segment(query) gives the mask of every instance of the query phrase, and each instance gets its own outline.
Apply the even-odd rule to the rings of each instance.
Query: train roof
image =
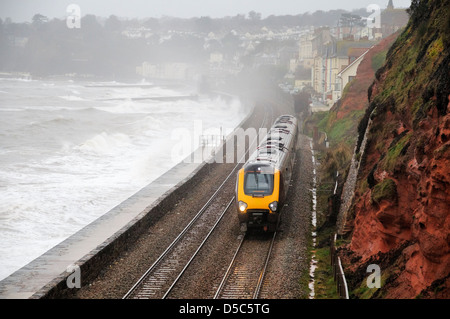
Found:
[[[297,133],[297,120],[294,116],[288,115],[282,115],[277,118],[264,139],[260,143],[256,151],[252,155],[244,166],[245,171],[254,170],[255,166],[265,167],[268,166],[275,168],[279,168],[286,154],[290,150],[292,141]]]

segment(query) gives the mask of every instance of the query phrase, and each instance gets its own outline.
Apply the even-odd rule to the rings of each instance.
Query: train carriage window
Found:
[[[245,173],[244,180],[244,193],[247,195],[260,196],[271,195],[273,192],[274,178],[274,174],[266,174],[255,171],[249,171]]]
[[[267,148],[264,148],[260,150],[259,149],[259,153],[260,155],[269,154],[277,154],[277,150],[274,148],[273,148],[269,145],[267,146],[265,147]]]

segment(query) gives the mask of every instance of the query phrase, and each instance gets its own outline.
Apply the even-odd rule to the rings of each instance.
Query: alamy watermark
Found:
[[[69,275],[66,280],[66,284],[68,288],[72,289],[73,288],[81,288],[81,271],[79,266],[71,264],[66,268],[66,272],[70,274]]]
[[[81,9],[79,5],[75,4],[71,4],[67,6],[66,11],[68,15],[66,20],[66,24],[69,29],[72,29],[77,28],[77,29],[81,28]]]
[[[366,19],[368,28],[381,28],[381,9],[379,5],[377,4],[369,4],[366,8],[366,12],[371,13]]]
[[[245,163],[249,154],[253,154],[267,135],[269,129],[265,128],[258,128],[250,127],[246,129],[240,128],[234,129],[218,127],[211,127],[203,130],[203,123],[200,119],[193,122],[193,129],[183,128],[174,128],[171,133],[171,139],[174,143],[171,149],[171,157],[172,163],[177,163],[181,162],[188,163],[201,163],[206,160],[210,162],[213,161],[217,163]],[[272,132],[271,135],[274,140],[279,136],[277,132]]]
[[[367,268],[366,272],[371,274],[367,277],[366,282],[368,288],[381,288],[381,270],[378,264],[370,264]]]

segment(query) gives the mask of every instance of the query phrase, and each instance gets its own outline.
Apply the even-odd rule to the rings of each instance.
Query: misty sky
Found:
[[[262,14],[263,19],[271,14],[278,15],[288,14],[293,15],[320,10],[344,9],[349,10],[366,7],[370,4],[378,4],[382,9],[386,8],[388,0],[342,0],[338,1],[332,0],[0,0],[0,18],[10,17],[13,22],[31,21],[32,15],[39,13],[51,18],[58,18],[63,19],[67,17],[66,9],[69,4],[77,4],[81,9],[81,15],[92,14],[99,16],[107,17],[113,14],[119,17],[130,18],[138,18],[170,16],[185,18],[208,16],[215,18],[240,14],[246,14],[252,10]],[[406,8],[410,6],[412,0],[394,0],[394,6]]]

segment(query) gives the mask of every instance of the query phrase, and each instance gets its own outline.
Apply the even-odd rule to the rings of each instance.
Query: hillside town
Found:
[[[4,77],[10,74],[32,77],[55,77],[94,78],[160,80],[172,80],[195,83],[204,82],[211,88],[222,86],[244,71],[266,69],[285,91],[293,93],[307,89],[319,104],[329,107],[339,100],[347,83],[354,79],[358,65],[368,50],[378,42],[406,25],[409,18],[405,8],[395,8],[393,1],[389,0],[386,8],[370,7],[349,12],[342,10],[321,11],[289,16],[270,16],[262,19],[260,14],[254,11],[245,14],[217,19],[206,17],[183,19],[166,17],[141,20],[121,19],[113,15],[107,18],[86,15],[81,19],[79,29],[68,29],[64,20],[50,19],[40,14],[34,14],[31,23],[15,23],[8,18],[0,22],[0,71]],[[39,64],[24,62],[38,60]],[[110,50],[111,46],[119,49]]]
[[[255,69],[264,66],[280,67],[285,73],[280,85],[285,91],[293,93],[308,89],[321,104],[331,107],[342,95],[345,86],[355,78],[358,66],[364,56],[376,43],[405,26],[408,20],[408,16],[405,9],[397,9],[390,0],[386,8],[381,11],[379,25],[372,26],[361,16],[343,13],[335,26],[322,26],[318,27],[310,26],[286,28],[282,30],[272,30],[265,26],[252,32],[239,32],[233,29],[226,35],[216,34],[210,31],[204,40],[204,47],[208,52],[206,62],[199,67],[188,63],[158,63],[144,62],[136,68],[136,73],[145,78],[187,80],[200,74],[207,76],[210,82],[218,84],[227,77],[239,74],[246,66]],[[154,35],[150,29],[126,29],[122,33],[128,37],[144,37],[149,38]],[[180,36],[180,32],[169,32],[162,41],[167,40],[176,35]],[[232,41],[234,46],[232,51],[227,43]],[[191,36],[202,36],[192,32]]]

